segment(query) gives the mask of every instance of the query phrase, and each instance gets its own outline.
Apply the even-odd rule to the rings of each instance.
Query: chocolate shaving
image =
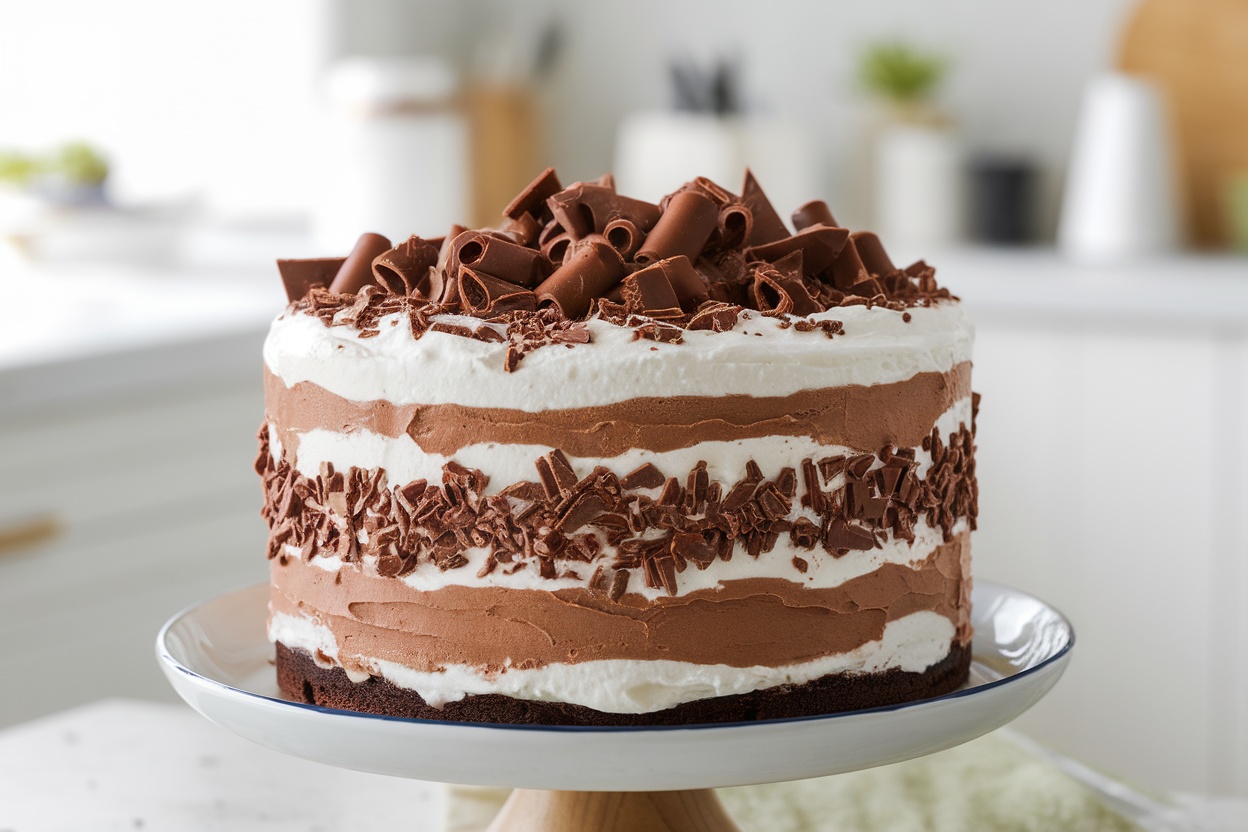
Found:
[[[664,484],[666,479],[656,466],[651,463],[647,462],[620,479],[620,484],[623,488],[631,490],[656,488]]]
[[[567,458],[562,451],[556,449],[538,460],[536,464],[540,479],[548,499],[554,500],[563,496],[577,481],[575,474]]]
[[[563,189],[553,168],[547,168],[504,208],[503,216],[515,220],[527,213],[538,219],[548,214],[546,207],[546,200]]]
[[[312,258],[308,259],[278,259],[276,262],[288,299],[292,302],[303,299],[313,287],[328,288],[344,262],[346,258]]]
[[[752,229],[745,241],[747,246],[757,246],[774,242],[789,236],[789,232],[778,214],[768,199],[751,171],[747,168],[744,175],[741,196],[741,200],[750,211],[753,219]]]

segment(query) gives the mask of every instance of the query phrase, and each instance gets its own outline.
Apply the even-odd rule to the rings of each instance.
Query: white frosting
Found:
[[[821,333],[781,328],[779,320],[744,311],[741,322],[732,332],[685,331],[683,345],[633,339],[634,330],[597,320],[588,321],[593,343],[573,346],[545,346],[527,355],[514,373],[504,371],[505,345],[432,331],[415,340],[401,314],[381,318],[379,335],[363,340],[354,326],[328,326],[308,314],[287,314],[274,321],[264,347],[265,363],[288,386],[309,380],[342,397],[358,401],[386,400],[396,404],[444,404],[521,409],[529,412],[595,406],[649,396],[720,396],[737,393],[759,397],[789,395],[802,390],[849,385],[874,385],[902,381],[922,372],[945,372],[970,358],[974,331],[958,302],[943,302],[934,307],[908,309],[912,321],[904,322],[901,312],[860,306],[839,308],[809,316],[813,320],[841,320],[846,333],[829,340]]]
[[[394,662],[354,655],[347,656],[347,664],[362,666],[398,686],[415,691],[435,708],[471,695],[500,694],[518,699],[572,703],[611,713],[647,713],[698,700],[765,689],[784,684],[802,684],[831,674],[880,672],[894,668],[918,673],[946,658],[956,631],[950,619],[933,612],[920,611],[888,623],[881,640],[870,642],[853,651],[780,667],[755,666],[742,669],[725,665],[704,665],[667,660],[601,660],[572,664],[553,664],[530,669],[508,668],[495,674],[462,664],[447,665],[435,672],[421,672]],[[321,655],[342,664],[333,633],[311,618],[276,613],[270,619],[269,638],[291,648]],[[349,673],[353,681],[362,681],[366,675],[356,671]]]

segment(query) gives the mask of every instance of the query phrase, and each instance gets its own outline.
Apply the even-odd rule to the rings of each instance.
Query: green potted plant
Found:
[[[867,167],[873,177],[871,188],[874,223],[883,239],[905,250],[927,250],[956,243],[963,234],[962,156],[951,120],[937,102],[936,95],[950,68],[948,60],[939,54],[899,41],[876,42],[863,51],[859,64],[859,83],[875,105],[870,146],[871,162]]]
[[[92,204],[105,202],[104,186],[109,174],[109,165],[103,154],[85,141],[67,143],[48,153],[35,154],[14,150],[0,150],[0,185],[6,185],[46,201],[62,204]]]

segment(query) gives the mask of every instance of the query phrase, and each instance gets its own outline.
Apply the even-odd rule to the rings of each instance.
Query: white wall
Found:
[[[706,56],[738,50],[744,56],[748,96],[758,106],[808,123],[825,149],[826,174],[822,186],[838,217],[862,223],[854,208],[852,159],[863,120],[862,101],[855,84],[856,59],[863,46],[877,39],[901,37],[947,54],[954,63],[943,100],[974,148],[1026,153],[1044,165],[1044,226],[1053,228],[1061,179],[1073,131],[1082,84],[1091,73],[1110,66],[1128,0],[938,0],[874,0],[854,3],[789,0],[680,3],[669,0],[635,0],[629,3],[562,3],[570,24],[569,50],[551,94],[550,154],[575,178],[595,175],[609,166],[611,137],[619,116],[633,108],[666,105],[666,58],[688,52]]]
[[[464,71],[478,64],[494,39],[514,28],[514,5],[500,0],[467,0],[453,4],[413,0],[223,0],[209,4],[168,3],[157,0],[0,0],[0,146],[44,144],[78,136],[95,139],[114,153],[122,192],[133,195],[204,193],[213,205],[238,214],[303,207],[319,157],[313,107],[316,73],[328,54],[422,51],[442,55]],[[666,61],[671,55],[711,56],[739,51],[745,61],[747,97],[754,106],[808,123],[822,149],[824,172],[811,194],[831,198],[839,216],[863,224],[853,186],[854,154],[864,116],[853,73],[858,50],[875,39],[899,36],[936,48],[953,58],[953,70],[943,98],[973,147],[1024,152],[1045,165],[1045,225],[1051,229],[1082,83],[1092,72],[1109,65],[1128,0],[875,0],[857,3],[634,0],[625,4],[545,0],[522,4],[526,19],[555,13],[566,22],[565,50],[546,94],[549,157],[569,179],[595,176],[611,166],[615,128],[623,113],[668,104]]]
[[[163,2],[159,0],[0,0],[0,148],[40,149],[71,139],[85,138],[106,149],[115,163],[117,193],[130,200],[204,197],[210,206],[231,214],[288,211],[305,203],[307,173],[315,158],[309,147],[313,79],[322,59],[323,4],[309,0],[216,0],[210,3]]]

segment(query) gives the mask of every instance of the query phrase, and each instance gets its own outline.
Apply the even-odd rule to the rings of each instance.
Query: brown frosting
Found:
[[[600,406],[534,413],[520,410],[452,405],[395,405],[385,401],[356,402],[336,395],[311,382],[298,382],[290,388],[265,368],[266,412],[286,448],[297,448],[298,434],[312,429],[341,430],[364,429],[391,437],[409,434],[424,451],[450,456],[466,445],[486,442],[550,445],[572,456],[615,456],[634,447],[659,452],[694,446],[700,442],[773,436],[807,436],[819,441],[871,452],[885,446],[916,447],[928,436],[937,418],[956,402],[970,394],[971,363],[965,361],[946,373],[920,373],[904,381],[889,384],[815,389],[777,397],[730,395],[719,397],[642,397]]]
[[[834,588],[806,588],[800,583],[777,578],[753,578],[726,582],[718,588],[651,600],[630,592],[616,601],[588,589],[530,590],[453,586],[421,592],[398,580],[375,577],[352,565],[332,573],[296,559],[272,562],[272,611],[315,616],[333,632],[343,654],[394,661],[427,672],[451,663],[498,669],[510,662],[521,667],[611,659],[669,660],[740,667],[758,665],[779,666],[847,652],[882,637],[886,623],[920,611],[933,611],[953,621],[961,644],[969,642],[969,533],[961,533],[913,567],[889,563]]]

